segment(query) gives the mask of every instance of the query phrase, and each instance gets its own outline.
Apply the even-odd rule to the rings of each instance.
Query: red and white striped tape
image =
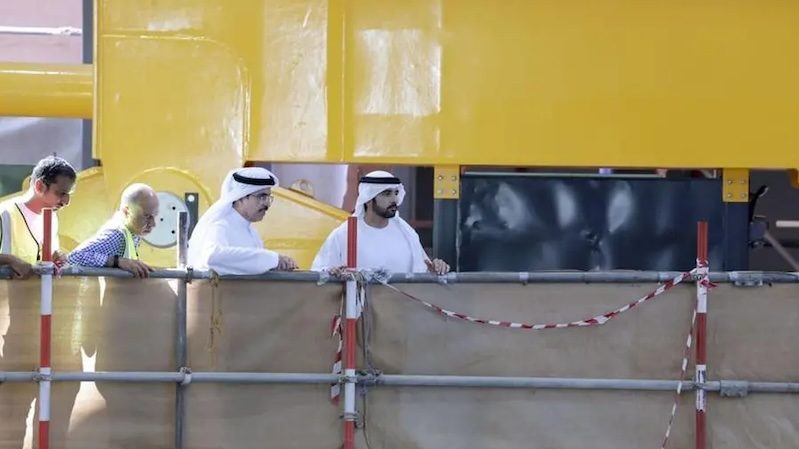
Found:
[[[661,449],[665,449],[669,440],[679,401],[679,398],[682,392],[683,385],[688,365],[693,339],[693,334],[696,321],[697,313],[695,308],[692,314],[691,324],[686,341],[677,387],[674,397],[673,405],[664,438],[662,444]]]
[[[420,298],[414,296],[387,283],[382,284],[392,289],[436,312],[442,316],[484,325],[508,328],[512,329],[533,330],[560,329],[560,328],[581,327],[599,326],[629,310],[668,291],[685,280],[693,276],[696,270],[682,273],[672,279],[661,284],[658,288],[644,296],[624,306],[609,312],[586,319],[575,321],[559,323],[548,323],[538,324],[482,319],[445,309]]]
[[[337,338],[337,346],[332,369],[332,374],[340,376],[342,372],[343,337],[342,320],[342,315],[340,313],[334,316],[331,326],[331,334],[333,338]],[[340,383],[335,383],[331,385],[330,392],[330,397],[331,401],[337,402],[341,392]]]

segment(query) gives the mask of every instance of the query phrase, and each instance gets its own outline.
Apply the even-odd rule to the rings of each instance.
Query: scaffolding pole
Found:
[[[707,379],[706,351],[707,345],[707,302],[709,283],[707,276],[708,270],[708,229],[707,222],[699,222],[697,226],[697,273],[699,277],[696,283],[696,344],[695,385],[703,387]],[[695,418],[695,449],[706,449],[706,397],[704,388],[696,388]]]
[[[417,375],[395,374],[367,375],[360,374],[351,379],[356,384],[372,387],[388,386],[393,387],[429,387],[539,389],[566,390],[674,391],[679,381],[672,380],[650,379],[575,378],[543,377],[470,376],[448,375]],[[48,380],[56,382],[104,382],[127,383],[186,383],[261,384],[289,384],[326,385],[345,382],[344,376],[325,373],[277,373],[255,372],[191,372],[121,372],[53,372]],[[727,397],[743,397],[751,393],[778,394],[799,394],[799,382],[766,382],[724,379],[704,382],[702,389],[706,392],[715,392]],[[36,372],[0,372],[0,383],[18,383],[40,381],[40,375]],[[683,381],[683,391],[689,391],[698,389],[694,381]]]
[[[356,353],[357,343],[356,329],[359,316],[357,308],[358,284],[352,279],[346,282],[345,293],[344,350],[343,356],[344,384],[344,402],[343,449],[355,449],[355,423],[357,419],[356,402]],[[358,222],[356,217],[349,217],[347,223],[348,236],[347,243],[347,267],[354,270],[357,266],[357,230]]]
[[[390,275],[389,284],[428,283],[445,284],[456,283],[505,284],[570,283],[653,283],[669,281],[681,273],[674,271],[619,271],[599,271],[595,272],[503,272],[449,273],[443,276],[426,273],[400,273]],[[799,272],[786,272],[734,271],[709,273],[709,280],[714,283],[729,283],[745,286],[755,286],[786,283],[799,283]],[[270,272],[258,275],[230,275],[220,276],[220,280],[264,281],[277,282],[318,282],[344,283],[316,272],[307,272]],[[63,269],[59,275],[70,277],[85,277],[133,278],[132,274],[122,270],[109,268],[95,268],[70,266]],[[156,279],[208,280],[214,276],[208,271],[173,268],[152,271],[149,277]],[[0,267],[0,279],[12,279],[13,271],[7,267]],[[34,269],[36,273],[41,274],[41,269]]]
[[[175,415],[175,449],[183,449],[184,445],[186,406],[185,402],[186,390],[190,381],[190,371],[187,366],[187,282],[185,277],[177,281],[177,291],[176,324],[177,330],[175,351],[177,370],[185,375],[180,382],[176,384]],[[185,270],[187,261],[189,216],[187,211],[178,211],[177,216],[177,248],[176,267]]]
[[[39,387],[38,401],[39,415],[38,431],[39,443],[39,449],[49,449],[49,430],[51,406],[51,383],[52,323],[53,288],[53,275],[55,267],[53,260],[52,235],[52,222],[53,210],[49,208],[42,209],[43,217],[43,239],[40,256],[42,263],[42,269],[45,270],[41,275],[40,322],[40,338]]]

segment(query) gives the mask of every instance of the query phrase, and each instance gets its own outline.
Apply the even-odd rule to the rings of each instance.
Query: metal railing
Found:
[[[178,248],[177,268],[151,272],[152,279],[178,279],[176,310],[177,337],[175,343],[176,371],[172,372],[4,372],[0,371],[0,382],[107,382],[176,383],[175,418],[175,449],[182,449],[184,445],[186,406],[185,401],[185,388],[192,383],[318,384],[351,384],[362,386],[501,388],[593,390],[620,390],[673,392],[681,382],[684,390],[714,392],[726,397],[741,397],[751,393],[799,393],[799,383],[781,382],[752,382],[745,380],[706,380],[702,383],[686,380],[565,378],[431,375],[404,375],[360,372],[356,374],[239,372],[193,372],[187,364],[187,284],[193,280],[220,279],[273,282],[343,282],[315,272],[272,272],[250,276],[216,276],[213,272],[193,270],[185,267],[188,218],[183,214],[179,216]],[[451,273],[445,276],[426,274],[395,274],[390,277],[390,283],[519,283],[523,284],[544,283],[639,283],[668,281],[680,273],[674,272],[624,272],[465,273]],[[710,273],[710,279],[717,283],[729,283],[740,286],[756,286],[780,283],[799,283],[799,273],[739,272]],[[66,267],[59,276],[130,278],[131,274],[121,270],[104,268]],[[8,268],[0,268],[0,278],[10,279],[12,273]],[[48,268],[36,270],[48,277]]]

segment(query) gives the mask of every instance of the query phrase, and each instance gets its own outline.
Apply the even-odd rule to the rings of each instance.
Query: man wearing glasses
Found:
[[[26,275],[30,270],[32,265],[42,260],[43,232],[43,208],[58,210],[68,205],[76,180],[76,172],[66,160],[55,156],[50,156],[39,161],[33,170],[28,191],[24,194],[6,201],[0,204],[0,253],[5,261],[10,264],[18,276]],[[58,267],[66,263],[66,255],[59,251],[58,226],[57,213],[52,215],[52,259]]]
[[[270,171],[259,167],[249,167],[230,171],[223,182],[219,200],[210,207],[198,222],[189,241],[188,265],[199,270],[211,269],[222,275],[227,274],[258,274],[272,270],[291,271],[297,268],[296,262],[291,258],[265,248],[259,235],[251,224],[262,221],[273,200],[271,189],[278,185],[278,180]]]
[[[78,246],[68,257],[69,264],[93,267],[110,267],[119,268],[129,272],[138,278],[146,278],[153,269],[139,260],[138,249],[142,236],[147,235],[154,228],[159,210],[159,201],[156,193],[152,188],[145,184],[136,183],[129,186],[122,192],[119,208],[112,218],[91,238]]]

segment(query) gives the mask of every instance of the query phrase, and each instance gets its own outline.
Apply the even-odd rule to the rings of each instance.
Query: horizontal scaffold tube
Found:
[[[163,382],[220,383],[266,383],[289,384],[324,384],[335,383],[339,381],[339,376],[331,374],[296,373],[270,373],[248,372],[200,372],[196,373],[170,372],[97,372],[93,373],[87,372],[65,372],[61,373],[53,373],[53,381],[97,381],[120,382]]]
[[[583,390],[675,391],[678,382],[674,380],[568,378],[544,377],[461,376],[441,375],[402,375],[383,374],[379,375],[358,375],[355,383],[366,385],[409,387],[513,388]],[[49,380],[61,382],[83,382],[87,381],[106,382],[158,383],[252,383],[275,384],[329,384],[343,381],[343,376],[321,373],[274,373],[252,372],[54,372]],[[706,382],[702,388],[707,391],[716,392],[735,387],[748,393],[799,393],[799,383],[783,382],[758,382],[722,380]],[[30,382],[38,379],[38,372],[0,372],[0,382]],[[685,380],[682,389],[687,392],[696,388],[695,382]]]
[[[680,273],[678,272],[629,271],[569,272],[459,272],[441,276],[425,273],[406,273],[392,274],[389,283],[515,283],[652,283],[670,281]],[[775,272],[736,271],[711,273],[710,280],[716,283],[731,283],[753,286],[777,283],[799,283],[799,273],[787,272]],[[233,276],[219,276],[224,280],[272,281],[287,282],[320,282],[320,274],[315,272],[269,272],[259,275]],[[132,274],[122,270],[106,268],[68,267],[61,272],[61,276],[75,276],[133,278]],[[154,270],[150,275],[151,278],[175,279],[209,279],[213,277],[211,272],[179,269]],[[0,279],[10,279],[13,275],[9,268],[3,266],[0,270]],[[329,282],[341,282],[330,278]]]
[[[447,376],[425,375],[382,375],[373,379],[377,385],[396,386],[443,387],[519,388],[544,389],[610,390],[663,391],[673,391],[677,389],[677,381],[665,380],[619,379],[552,378],[509,377],[487,376]],[[694,386],[694,382],[686,381],[682,383],[684,390],[691,390]]]
[[[37,380],[38,372],[6,372],[0,371],[0,383],[7,382],[31,382]]]

